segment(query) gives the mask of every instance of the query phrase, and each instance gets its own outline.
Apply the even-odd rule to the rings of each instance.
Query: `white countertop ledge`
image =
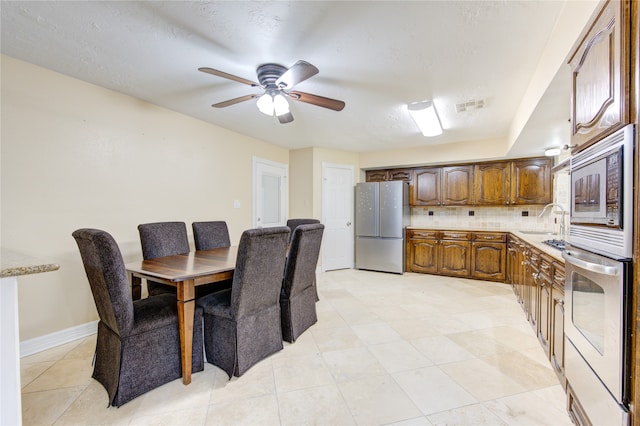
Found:
[[[59,265],[54,263],[49,263],[40,259],[13,251],[8,249],[2,248],[0,251],[0,278],[4,278],[18,276],[55,271],[59,269]]]

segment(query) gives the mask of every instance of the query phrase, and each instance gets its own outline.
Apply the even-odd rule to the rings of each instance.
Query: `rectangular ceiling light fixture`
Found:
[[[427,100],[408,104],[408,110],[411,116],[425,137],[432,137],[442,134],[442,128],[434,105],[432,101]]]

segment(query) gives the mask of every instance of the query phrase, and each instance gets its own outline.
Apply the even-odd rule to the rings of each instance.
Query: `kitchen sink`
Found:
[[[529,230],[520,230],[519,232],[523,233],[521,234],[536,235],[543,235],[554,236],[558,234],[555,232],[549,231]]]

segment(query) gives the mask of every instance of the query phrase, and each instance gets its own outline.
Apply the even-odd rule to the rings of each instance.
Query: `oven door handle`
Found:
[[[569,263],[577,266],[589,271],[601,274],[613,276],[617,276],[620,272],[620,268],[613,266],[609,266],[591,262],[586,261],[578,258],[572,254],[570,250],[566,250],[562,252],[562,257]]]

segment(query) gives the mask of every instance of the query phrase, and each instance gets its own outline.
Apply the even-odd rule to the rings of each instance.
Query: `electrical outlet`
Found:
[[[468,213],[469,216],[474,216],[475,214],[476,213],[472,210],[471,209]]]
[[[522,211],[522,217],[527,217],[529,216],[529,212],[527,211]]]

